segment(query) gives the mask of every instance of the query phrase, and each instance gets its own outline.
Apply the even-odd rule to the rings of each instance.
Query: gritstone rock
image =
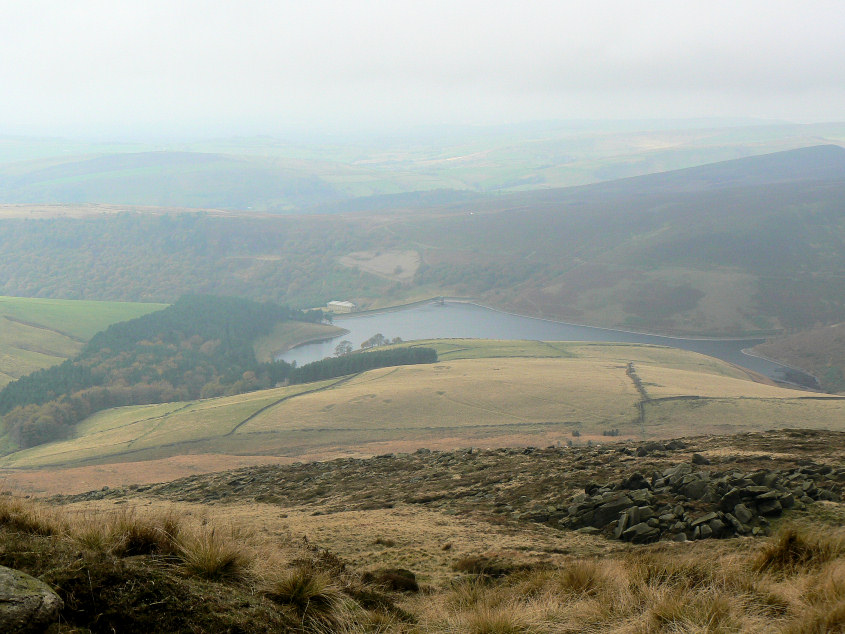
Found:
[[[10,634],[40,633],[45,631],[50,625],[56,622],[63,603],[56,593],[45,583],[20,571],[0,566],[0,631]]]

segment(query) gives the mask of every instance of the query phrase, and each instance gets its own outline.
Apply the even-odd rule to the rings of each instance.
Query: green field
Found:
[[[605,434],[617,429],[621,437],[637,439],[717,432],[793,427],[842,429],[845,425],[845,399],[817,395],[752,381],[745,371],[707,356],[671,348],[626,344],[449,339],[413,343],[437,348],[441,360],[436,364],[383,368],[345,378],[193,402],[119,408],[98,413],[77,426],[77,437],[13,453],[0,460],[0,468],[79,466],[113,462],[153,460],[188,454],[262,455],[306,458],[408,451],[421,447],[493,446],[597,442],[610,440]],[[631,362],[648,397],[644,400],[628,372]]]
[[[0,297],[0,387],[13,380],[37,370],[59,363],[77,353],[88,339],[112,323],[128,320],[164,308],[165,304],[90,301],[10,297]]]

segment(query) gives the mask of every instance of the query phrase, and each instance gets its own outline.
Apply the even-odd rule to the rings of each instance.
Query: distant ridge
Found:
[[[557,200],[576,200],[667,193],[690,193],[798,182],[845,181],[845,148],[831,143],[707,164],[699,166],[602,182],[581,186],[525,192],[503,196],[502,200],[539,203]]]
[[[7,203],[99,203],[149,206],[242,209],[284,210],[293,207],[322,204],[345,198],[333,185],[317,176],[291,170],[272,162],[253,158],[198,152],[153,151],[133,153],[115,153],[77,158],[56,163],[49,161],[42,168],[37,161],[27,171],[19,166],[5,173],[0,168],[0,199]]]
[[[845,149],[837,145],[827,144],[737,159],[628,179],[623,180],[648,184],[651,188],[675,191],[692,191],[726,187],[770,184],[788,182],[818,180],[829,180],[845,178]]]

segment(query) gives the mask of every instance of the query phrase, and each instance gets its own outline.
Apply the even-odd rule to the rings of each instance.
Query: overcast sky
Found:
[[[139,135],[148,133],[200,135],[275,133],[292,129],[363,128],[412,124],[488,124],[544,119],[742,116],[805,122],[845,120],[845,2],[757,0],[544,2],[488,0],[406,1],[160,0],[4,0],[0,5],[0,134]]]

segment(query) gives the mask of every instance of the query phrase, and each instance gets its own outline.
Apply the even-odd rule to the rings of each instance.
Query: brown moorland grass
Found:
[[[364,631],[358,624],[391,622],[403,614],[394,607],[392,599],[378,588],[369,588],[338,559],[303,542],[281,541],[221,521],[205,513],[203,518],[136,507],[104,509],[61,508],[5,494],[0,497],[0,564],[22,570],[47,581],[65,602],[57,632],[200,632],[319,632],[328,624],[349,631]],[[295,601],[283,601],[284,582],[307,571],[309,584],[298,589]],[[367,597],[368,609],[352,596]]]
[[[446,340],[435,343],[442,360],[432,365],[386,368],[315,384],[300,385],[195,402],[120,408],[99,413],[78,425],[76,437],[11,454],[0,461],[4,467],[51,467],[166,459],[186,454],[323,458],[344,455],[364,456],[393,451],[412,451],[421,447],[453,448],[471,446],[547,445],[568,442],[576,430],[584,442],[601,440],[611,430],[616,438],[665,438],[688,434],[737,432],[795,426],[840,429],[845,419],[845,400],[757,383],[737,368],[702,355],[654,346],[552,342],[504,342]],[[639,409],[640,395],[627,371],[632,362],[649,399]]]
[[[584,632],[838,632],[845,624],[841,605],[845,598],[845,559],[841,553],[825,563],[811,558],[794,568],[788,580],[754,568],[755,558],[783,537],[774,537],[764,544],[733,543],[682,545],[665,544],[597,560],[573,560],[568,564],[486,581],[465,580],[430,597],[414,599],[423,632],[535,632],[539,633]],[[818,527],[788,528],[809,540]],[[829,538],[834,544],[843,538],[841,528]]]
[[[89,627],[100,618],[120,631],[140,631],[138,623],[155,631],[222,631],[237,624],[244,632],[266,631],[267,623],[275,623],[276,631],[433,633],[438,632],[529,632],[538,634],[568,632],[837,632],[845,625],[845,529],[839,527],[841,513],[809,515],[802,523],[784,525],[779,533],[768,539],[708,540],[683,544],[666,542],[639,547],[591,538],[596,550],[569,548],[532,562],[518,550],[480,552],[469,543],[456,540],[458,551],[442,551],[458,572],[423,585],[419,593],[393,592],[383,585],[368,585],[358,571],[366,565],[351,565],[324,549],[334,545],[303,532],[332,516],[312,516],[310,525],[268,513],[259,519],[251,506],[153,505],[146,507],[82,502],[62,508],[10,496],[0,496],[0,562],[38,575],[56,587],[67,606],[63,615],[68,625]],[[510,526],[478,525],[477,534],[508,535]],[[393,546],[371,544],[373,548],[408,550],[408,544],[400,537]],[[89,582],[96,590],[97,606],[86,595]],[[426,521],[413,525],[418,534],[425,530]],[[454,565],[474,558],[480,564]],[[490,575],[490,561],[496,564],[496,575]]]

